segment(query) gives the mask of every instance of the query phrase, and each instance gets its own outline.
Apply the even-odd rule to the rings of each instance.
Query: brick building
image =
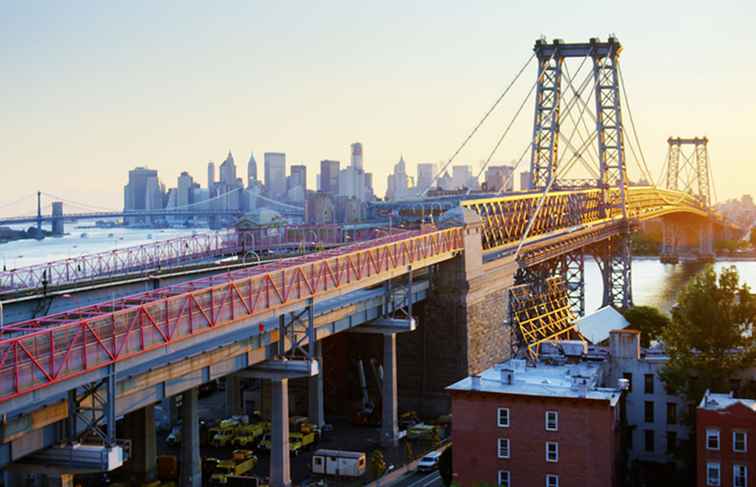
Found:
[[[464,487],[481,483],[504,486],[589,487],[606,487],[618,484],[620,414],[619,407],[622,391],[617,388],[601,388],[605,365],[602,361],[554,359],[553,354],[549,363],[526,364],[524,360],[512,359],[488,369],[477,376],[468,377],[448,387],[451,396],[454,421],[452,440],[454,447],[453,464],[454,480]]]
[[[756,446],[753,442],[753,436],[756,432],[756,401],[736,398],[731,394],[714,394],[707,391],[697,409],[696,416],[697,486],[709,486],[746,487],[755,485],[756,479],[754,472],[756,465]]]

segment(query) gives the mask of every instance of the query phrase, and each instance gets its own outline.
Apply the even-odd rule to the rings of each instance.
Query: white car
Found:
[[[420,459],[417,465],[417,471],[431,471],[438,468],[438,463],[442,452],[434,451],[427,454]]]

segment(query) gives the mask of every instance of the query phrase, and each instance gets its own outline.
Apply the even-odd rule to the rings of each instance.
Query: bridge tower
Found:
[[[683,138],[677,137],[669,137],[668,142],[666,185],[667,189],[691,193],[698,198],[704,206],[708,207],[711,201],[710,188],[710,170],[708,152],[708,137]]]
[[[567,58],[591,59],[593,68],[593,90],[595,94],[595,126],[598,154],[598,176],[595,181],[581,181],[601,190],[600,213],[607,217],[620,214],[626,218],[626,188],[628,184],[622,116],[619,70],[619,57],[622,47],[616,38],[610,37],[605,43],[593,37],[588,43],[567,43],[558,39],[550,43],[543,40],[537,40],[534,49],[538,64],[535,111],[530,165],[532,188],[547,192],[552,189],[566,188],[575,185],[574,181],[563,178],[559,145],[562,93],[563,65]],[[604,280],[604,293],[603,304],[618,307],[628,307],[632,305],[631,281],[631,261],[628,226],[621,234],[610,241],[609,245],[597,252]],[[584,281],[582,265],[573,265],[571,270],[580,271],[567,273],[570,289],[582,288]],[[582,262],[582,256],[571,256],[573,263]],[[581,310],[585,306],[575,301],[575,308]],[[583,301],[583,295],[576,292],[576,300]]]

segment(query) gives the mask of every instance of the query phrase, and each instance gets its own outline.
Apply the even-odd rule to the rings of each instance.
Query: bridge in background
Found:
[[[56,466],[60,457],[84,462],[64,440],[96,436],[99,456],[86,466],[111,470],[121,464],[114,430],[116,418],[140,415],[139,427],[129,432],[138,442],[154,441],[154,423],[147,419],[155,402],[182,394],[183,414],[182,464],[198,466],[197,386],[219,377],[252,377],[271,381],[272,409],[271,486],[289,485],[288,434],[288,380],[308,380],[309,416],[323,425],[322,340],[345,331],[383,335],[384,364],[382,442],[395,445],[398,434],[397,337],[421,327],[431,331],[427,356],[408,359],[426,378],[419,393],[431,396],[459,378],[484,369],[514,353],[535,358],[543,341],[579,337],[573,317],[584,312],[583,256],[591,253],[598,261],[604,280],[604,304],[620,308],[632,305],[629,234],[642,222],[661,217],[700,226],[700,255],[711,255],[714,231],[729,227],[710,207],[707,184],[667,189],[629,184],[620,101],[619,43],[613,39],[576,44],[536,42],[534,58],[538,61],[534,131],[530,142],[532,193],[457,200],[447,208],[433,201],[408,204],[389,210],[433,216],[433,223],[299,256],[152,290],[5,326],[0,341],[0,411],[6,419],[0,430],[0,463],[19,469],[24,464]],[[572,106],[586,109],[583,82],[575,87],[564,62],[573,57],[593,64],[585,85],[593,81],[595,133],[577,142],[563,139],[574,158],[564,163],[557,148]],[[595,178],[567,179],[564,175],[574,162],[587,163],[582,146],[597,145]],[[182,485],[198,485],[196,469],[182,473]],[[417,324],[412,306],[421,301],[427,311]],[[232,406],[239,388],[231,385],[228,392]],[[419,361],[451,364],[431,369]],[[709,177],[708,169],[695,177]]]

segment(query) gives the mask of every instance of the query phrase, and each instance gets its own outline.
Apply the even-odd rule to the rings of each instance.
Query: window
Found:
[[[677,433],[674,431],[668,431],[666,434],[666,438],[667,442],[666,449],[667,453],[672,453],[676,450],[677,444]]]
[[[653,430],[644,430],[644,451],[649,452],[655,452],[655,439]]]
[[[501,487],[509,487],[511,486],[510,475],[510,471],[500,471],[502,470],[498,471],[498,486]]]
[[[497,425],[500,427],[510,427],[510,412],[509,408],[497,408]]]
[[[652,374],[645,374],[644,377],[644,393],[647,394],[653,394],[654,392],[654,375]]]
[[[666,408],[666,419],[668,425],[672,425],[677,424],[677,404],[673,402],[668,402]]]
[[[628,388],[628,393],[633,391],[632,390],[633,383],[632,380],[633,374],[629,372],[624,372],[623,374],[623,378],[628,380],[629,387]]]
[[[732,446],[733,452],[739,452],[743,453],[747,451],[747,433],[742,431],[733,431],[733,442]]]
[[[720,434],[718,429],[706,429],[706,450],[719,450],[720,437],[719,434]]]
[[[550,474],[546,475],[546,484],[545,482],[546,487],[559,487],[559,476],[557,475]]]
[[[747,477],[748,473],[746,465],[742,465],[734,464],[733,467],[733,487],[747,487]]]
[[[654,421],[654,402],[652,401],[645,401],[644,404],[644,421],[648,423],[653,423]]]
[[[706,486],[720,486],[720,463],[707,463],[706,468]]]
[[[506,459],[510,458],[510,440],[507,438],[498,438],[497,453],[498,458]]]
[[[545,427],[546,431],[558,431],[558,411],[546,411],[545,416]]]
[[[558,462],[558,442],[546,442],[546,461],[552,463]]]

